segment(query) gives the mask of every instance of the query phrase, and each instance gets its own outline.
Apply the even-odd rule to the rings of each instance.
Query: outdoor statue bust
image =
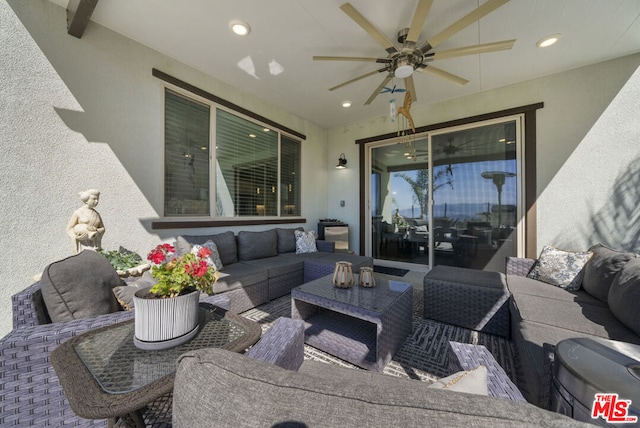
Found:
[[[67,232],[72,241],[74,255],[85,249],[90,249],[94,250],[101,247],[101,240],[105,230],[100,214],[95,209],[99,201],[100,192],[95,189],[90,189],[79,193],[80,198],[84,205],[73,212],[72,216],[67,225]]]

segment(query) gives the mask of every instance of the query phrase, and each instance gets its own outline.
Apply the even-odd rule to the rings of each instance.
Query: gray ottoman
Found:
[[[424,317],[430,319],[474,330],[510,338],[510,325],[508,301],[510,295],[506,283],[506,277],[502,273],[439,265],[434,267],[424,278]]]

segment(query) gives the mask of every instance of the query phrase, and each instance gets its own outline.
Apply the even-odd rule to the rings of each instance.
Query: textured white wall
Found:
[[[547,243],[569,249],[585,249],[599,241],[614,247],[640,252],[640,132],[640,70],[640,55],[637,54],[534,80],[411,110],[417,127],[540,102],[544,102],[544,108],[537,111],[537,209],[538,225],[537,240],[538,250]],[[353,225],[352,230],[357,232],[359,223],[359,187],[358,148],[353,142],[358,139],[395,132],[397,126],[385,115],[351,125],[329,130],[328,160],[333,163],[341,151],[349,158],[349,169],[329,173],[329,217],[339,217]],[[359,235],[352,233],[351,246],[358,249]],[[337,203],[341,198],[352,202],[343,209]]]
[[[303,216],[308,220],[307,228],[314,229],[318,219],[326,216],[327,200],[326,130],[261,100],[255,99],[233,88],[94,23],[90,24],[81,40],[66,35],[66,11],[46,0],[4,1],[0,2],[0,137],[0,252],[4,256],[0,268],[0,337],[11,329],[11,309],[10,296],[32,283],[32,278],[48,264],[71,254],[71,243],[64,230],[73,210],[81,206],[77,193],[90,187],[99,189],[102,193],[98,209],[106,225],[103,248],[114,249],[121,245],[144,254],[157,243],[181,233],[201,234],[222,231],[214,229],[152,231],[148,224],[162,212],[163,91],[162,82],[151,75],[152,68],[157,68],[239,105],[307,135],[302,147]],[[236,231],[259,227],[227,228]]]

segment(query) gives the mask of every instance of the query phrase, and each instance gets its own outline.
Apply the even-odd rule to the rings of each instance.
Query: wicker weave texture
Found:
[[[506,282],[501,279],[492,286],[486,286],[489,278],[482,278],[483,286],[473,284],[473,275],[465,275],[457,276],[457,272],[463,271],[467,274],[470,269],[442,266],[449,269],[449,278],[443,280],[442,272],[435,276],[425,275],[424,282],[424,317],[430,319],[505,337],[510,337],[510,316],[508,302],[510,294],[506,286]]]
[[[303,269],[275,277],[268,280],[269,284],[268,299],[272,300],[290,293],[291,289],[303,283],[304,277]]]
[[[375,371],[382,371],[406,337],[410,334],[412,326],[412,316],[413,294],[411,286],[407,288],[393,299],[386,300],[375,300],[381,305],[372,310],[367,308],[371,302],[360,302],[360,298],[366,299],[367,294],[374,299],[375,289],[354,289],[353,295],[359,296],[346,302],[341,298],[352,293],[348,290],[334,288],[329,279],[322,278],[323,285],[336,292],[340,297],[333,298],[296,288],[292,290],[292,319],[305,320],[305,343],[358,366]],[[382,283],[378,287],[383,288]]]
[[[230,300],[230,311],[237,314],[248,310],[268,301],[269,299],[269,293],[268,280],[265,280],[253,285],[232,290],[224,293],[223,295],[227,296]]]
[[[303,281],[306,283],[320,278],[327,275],[333,274],[335,268],[335,264],[329,264],[314,260],[304,260],[304,277]]]
[[[282,317],[277,319],[273,325],[262,337],[259,342],[250,349],[246,355],[255,359],[271,363],[287,369],[297,371],[302,364],[304,357],[304,326],[302,321]]]
[[[505,271],[507,275],[526,276],[529,272],[535,263],[535,259],[512,257],[506,257],[506,269]]]
[[[13,325],[14,329],[27,326],[32,326],[50,323],[51,321],[46,310],[39,283],[33,284],[20,292],[12,296],[12,303]]]
[[[487,368],[488,376],[488,388],[490,396],[512,400],[513,401],[526,402],[522,394],[485,346],[454,342],[449,342],[448,360],[449,368],[451,374],[465,370],[472,370],[483,364]]]

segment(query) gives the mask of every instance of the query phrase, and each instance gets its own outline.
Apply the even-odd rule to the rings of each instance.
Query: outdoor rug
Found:
[[[384,374],[430,382],[448,375],[447,359],[448,341],[454,341],[484,345],[492,353],[496,360],[514,382],[516,371],[513,360],[513,351],[511,343],[504,338],[479,332],[475,332],[467,329],[422,318],[423,304],[422,290],[414,290],[414,307],[412,332],[384,370]],[[291,317],[291,295],[286,295],[243,313],[242,315],[261,324],[263,331],[267,330],[278,317]],[[360,368],[308,345],[305,345],[305,358],[356,369]]]
[[[374,265],[374,272],[378,273],[385,274],[402,277],[407,274],[409,270],[391,267],[384,266]]]

